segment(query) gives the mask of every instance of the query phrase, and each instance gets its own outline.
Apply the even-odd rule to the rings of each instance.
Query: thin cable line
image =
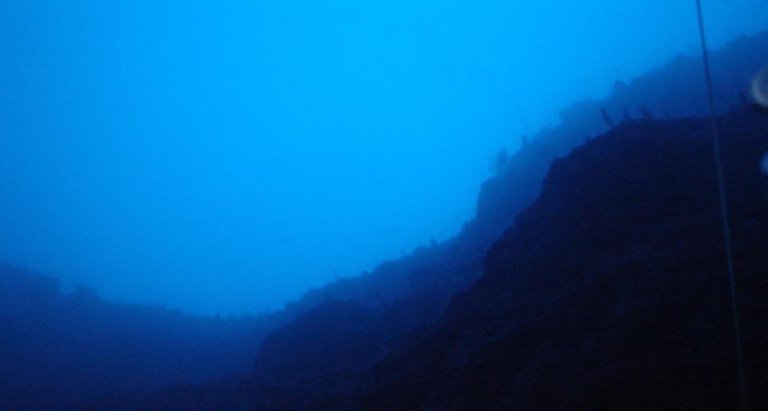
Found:
[[[740,410],[747,411],[747,394],[739,319],[739,307],[736,286],[731,235],[731,227],[725,186],[720,139],[717,124],[714,91],[702,11],[701,0],[696,0],[696,4],[700,39],[707,87],[713,148],[716,164],[723,237],[725,243],[726,263],[729,282],[733,329],[736,347],[737,368],[740,404]]]

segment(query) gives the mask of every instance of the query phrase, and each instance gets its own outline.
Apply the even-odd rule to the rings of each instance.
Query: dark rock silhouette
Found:
[[[717,191],[707,120],[628,122],[554,163],[540,197],[487,253],[485,276],[469,290],[456,296],[440,325],[421,331],[377,366],[374,386],[357,400],[357,407],[369,409],[735,409],[738,404],[735,351],[719,221]],[[759,171],[760,156],[768,147],[768,116],[745,110],[719,119],[723,136],[728,192],[731,204],[747,375],[752,409],[768,407],[768,357],[763,349],[768,343],[767,303],[768,283],[768,178]]]
[[[0,410],[44,410],[81,409],[94,398],[102,396],[122,397],[159,389],[170,384],[202,382],[224,375],[247,371],[264,333],[271,329],[271,318],[246,317],[225,320],[192,316],[158,307],[123,305],[106,302],[90,291],[82,289],[69,294],[62,293],[57,282],[51,278],[0,264],[0,396]]]
[[[35,409],[154,410],[331,409],[469,409],[732,408],[735,398],[733,351],[714,190],[714,175],[706,121],[674,118],[702,116],[707,110],[699,59],[684,56],[627,84],[618,82],[613,94],[605,99],[576,103],[562,112],[560,126],[536,134],[481,186],[475,215],[452,240],[419,248],[356,278],[343,278],[311,292],[279,313],[255,319],[220,321],[187,316],[158,308],[140,308],[109,304],[86,292],[63,296],[51,280],[4,266],[0,292],[14,293],[14,299],[0,299],[3,322],[0,409]],[[766,176],[759,172],[759,157],[766,152],[766,117],[739,102],[768,51],[768,32],[739,40],[712,56],[720,109],[741,108],[721,119],[734,223],[752,406],[765,406],[766,359],[760,351],[766,342],[766,283],[758,273],[766,272]],[[599,112],[621,113],[624,107],[640,107],[669,119],[624,120],[609,131]]]

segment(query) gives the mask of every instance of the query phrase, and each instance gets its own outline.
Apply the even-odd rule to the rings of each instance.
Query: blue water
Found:
[[[558,124],[558,111],[573,101],[607,95],[617,80],[627,81],[678,54],[697,52],[695,21],[686,2],[545,1],[527,3],[495,1],[472,4],[460,1],[374,4],[337,0],[322,5],[306,1],[232,1],[195,3],[163,0],[110,2],[6,1],[0,5],[1,66],[2,202],[0,209],[0,259],[62,277],[68,285],[84,284],[113,300],[171,305],[191,312],[233,314],[273,309],[338,276],[356,276],[386,259],[398,257],[414,247],[448,239],[472,216],[479,183],[492,174],[495,155],[502,148],[514,151],[524,136]],[[708,3],[712,47],[765,26],[766,3],[758,0]]]
[[[128,404],[123,399],[166,386],[252,372],[264,336],[272,358],[302,354],[303,346],[290,345],[308,329],[330,339],[383,326],[368,317],[385,316],[399,337],[439,320],[453,293],[466,289],[483,275],[483,259],[493,243],[535,198],[553,159],[567,156],[573,148],[627,122],[704,115],[706,98],[694,1],[543,0],[535,2],[435,0],[390,2],[271,0],[185,1],[181,0],[41,1],[3,0],[0,5],[0,292],[5,298],[0,307],[0,346],[11,360],[1,363],[0,408],[36,409],[51,407],[61,395],[77,410],[83,404]],[[735,43],[712,60],[718,114],[732,109],[758,111],[748,83],[768,59],[744,50],[739,40],[768,30],[768,3],[763,0],[704,0],[708,44],[714,52]],[[384,353],[394,336],[373,334]],[[311,310],[329,301],[330,321]],[[759,166],[768,175],[768,153]],[[333,331],[350,323],[353,331]]]

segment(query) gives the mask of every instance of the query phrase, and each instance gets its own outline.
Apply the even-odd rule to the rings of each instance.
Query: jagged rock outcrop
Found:
[[[650,121],[628,122],[554,162],[541,195],[488,252],[484,277],[474,286],[454,299],[440,325],[421,331],[376,367],[374,386],[355,403],[360,409],[735,409],[738,403],[735,352],[719,216],[717,189],[708,120]],[[768,407],[768,355],[763,351],[768,342],[768,276],[768,177],[760,172],[760,157],[768,148],[768,116],[745,109],[720,119],[732,225],[746,367],[752,410]]]
[[[682,309],[676,317],[665,317],[668,307],[689,304],[715,316],[697,335],[711,338],[710,348],[695,348],[712,356],[712,361],[700,363],[710,380],[697,382],[732,394],[732,370],[722,370],[730,353],[726,318],[722,318],[723,278],[714,266],[720,263],[715,208],[699,209],[703,201],[712,201],[712,173],[706,128],[698,120],[675,120],[683,116],[703,116],[706,112],[701,64],[697,57],[682,57],[627,84],[618,82],[612,94],[602,100],[578,102],[562,112],[559,127],[544,129],[510,158],[505,167],[481,186],[476,214],[451,241],[420,248],[398,260],[386,262],[359,277],[341,279],[311,291],[274,318],[283,327],[265,340],[252,374],[198,386],[184,385],[141,398],[126,409],[206,409],[217,403],[218,409],[263,409],[556,408],[579,408],[578,396],[605,394],[605,405],[615,405],[615,386],[600,386],[596,380],[638,387],[628,394],[643,396],[676,382],[665,378],[640,384],[669,367],[669,362],[644,362],[644,356],[667,358],[665,338],[690,344],[698,337],[667,334],[645,335],[645,329],[670,329],[693,318],[695,314]],[[742,114],[727,117],[727,135],[743,136],[758,130],[764,118],[744,112],[746,104],[740,97],[768,53],[767,32],[737,41],[712,56],[718,101],[721,108],[741,107]],[[609,341],[624,347],[644,336],[650,349],[622,352],[599,344]],[[343,359],[338,367],[327,368],[327,359],[338,357],[344,345],[362,354]],[[610,131],[600,112],[620,121],[617,129]],[[751,231],[766,229],[749,217],[741,223]],[[536,205],[521,215],[513,230],[501,235],[538,196]],[[742,168],[728,170],[733,176],[758,176]],[[743,140],[741,148],[750,147],[749,159],[760,149]],[[700,270],[711,274],[689,277],[686,270]],[[670,210],[668,226],[657,218]],[[472,286],[470,291],[458,295],[443,314],[453,295]],[[757,204],[754,198],[741,197],[742,204]],[[570,369],[565,366],[584,353],[584,357]],[[747,304],[746,317],[758,309]],[[605,319],[608,306],[617,312]],[[739,194],[740,177],[732,187]],[[656,151],[672,150],[666,158]],[[677,283],[662,280],[668,278],[684,279]],[[630,368],[636,374],[618,374]]]
[[[388,317],[394,337],[382,340],[382,344],[400,340],[409,333],[438,321],[452,294],[465,289],[478,279],[483,269],[482,260],[487,250],[522,210],[539,195],[544,179],[554,159],[565,155],[573,148],[609,130],[599,115],[602,109],[615,113],[631,107],[630,114],[621,127],[635,127],[644,123],[631,119],[706,114],[700,61],[693,57],[680,57],[662,67],[627,84],[619,83],[611,95],[601,100],[580,102],[563,111],[560,127],[544,130],[512,156],[503,170],[483,184],[479,195],[476,215],[455,238],[445,243],[418,249],[412,254],[399,260],[386,263],[357,279],[341,280],[307,294],[305,298],[289,309],[300,313],[326,301],[352,301],[371,308],[384,318]],[[722,107],[745,105],[740,98],[740,91],[746,91],[751,74],[763,64],[754,54],[756,50],[768,50],[768,32],[749,38],[739,39],[724,50],[713,54],[714,65],[720,69],[716,84],[719,90],[718,101]],[[357,375],[343,383],[350,386],[364,384],[367,380]],[[312,333],[297,331],[293,337],[299,340],[313,339]],[[664,90],[675,90],[675,99],[671,100]],[[323,314],[321,308],[312,315],[320,318]]]

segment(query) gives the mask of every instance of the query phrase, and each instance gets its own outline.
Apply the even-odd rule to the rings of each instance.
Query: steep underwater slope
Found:
[[[602,99],[577,102],[560,112],[560,124],[555,128],[544,129],[536,135],[513,156],[503,171],[485,182],[480,193],[476,218],[469,223],[460,237],[485,237],[488,232],[495,233],[491,241],[507,227],[521,209],[530,204],[537,195],[551,162],[557,158],[566,155],[572,148],[584,143],[586,139],[602,134],[610,129],[608,122],[617,125],[626,120],[651,118],[682,118],[708,115],[707,97],[700,56],[678,56],[663,66],[637,77],[628,83],[617,81],[611,94]],[[725,112],[733,108],[745,105],[751,79],[768,63],[768,30],[753,36],[739,38],[717,51],[711,53],[713,79],[718,107]]]
[[[456,237],[444,243],[419,248],[403,258],[385,263],[358,278],[344,278],[309,292],[301,299],[264,321],[262,330],[272,330],[293,321],[266,339],[251,375],[226,378],[202,385],[182,384],[145,396],[119,395],[96,405],[97,410],[105,407],[125,409],[236,409],[255,404],[323,404],[328,406],[347,404],[355,390],[372,382],[371,365],[381,360],[392,347],[414,330],[439,320],[451,295],[468,287],[482,275],[485,252],[521,211],[536,198],[552,161],[586,140],[609,129],[602,114],[604,110],[615,123],[632,118],[701,115],[706,112],[699,59],[694,57],[681,57],[627,84],[617,83],[614,92],[604,99],[577,103],[562,112],[560,126],[540,132],[514,155],[500,173],[484,183],[480,191],[476,215]],[[765,63],[763,56],[768,55],[768,31],[758,35],[740,39],[712,55],[719,104],[723,107],[743,104],[740,97],[747,89],[750,77]],[[336,345],[350,345],[368,354],[348,359],[335,368],[320,367],[311,356],[334,356]],[[346,318],[359,318],[364,326],[341,328],[335,332],[324,332],[311,324],[337,324]],[[198,358],[204,362],[218,357],[209,353]]]
[[[358,278],[344,278],[309,292],[300,300],[287,306],[281,319],[294,321],[266,338],[251,375],[205,385],[185,385],[146,397],[126,409],[203,409],[217,403],[219,409],[240,409],[244,407],[325,408],[346,408],[359,389],[373,383],[372,365],[382,360],[394,346],[399,346],[411,332],[439,320],[452,295],[471,286],[483,273],[483,259],[488,249],[513,222],[516,216],[536,198],[553,160],[567,154],[572,148],[609,129],[601,113],[604,109],[615,122],[646,116],[664,116],[704,115],[707,111],[700,59],[696,57],[679,57],[668,64],[627,84],[618,83],[614,93],[602,100],[581,102],[563,111],[561,124],[556,128],[544,130],[513,155],[501,172],[484,183],[479,195],[476,215],[456,237],[444,243],[419,248],[409,255],[383,264]],[[744,105],[739,95],[748,89],[749,79],[765,63],[763,56],[768,55],[768,31],[755,36],[742,38],[712,55],[719,103],[722,107]],[[394,362],[400,370],[414,369],[429,359],[432,347],[422,356],[413,355],[410,363]],[[338,347],[351,347],[354,352],[361,353],[327,367],[326,359],[339,357]],[[387,381],[382,375],[375,393],[386,391]],[[634,121],[621,128],[643,127],[645,123]],[[467,322],[483,322],[485,317],[468,317]],[[354,317],[356,325],[344,324]],[[395,399],[401,394],[390,393]]]
[[[340,279],[318,289],[311,290],[300,300],[287,306],[286,317],[292,318],[324,302],[335,300],[353,301],[378,310],[386,306],[410,305],[409,314],[419,323],[430,322],[438,318],[451,295],[473,283],[482,271],[482,259],[487,249],[512,222],[516,216],[536,198],[552,161],[564,155],[587,139],[601,134],[611,129],[601,113],[606,113],[613,123],[650,116],[656,118],[702,116],[708,114],[701,62],[699,56],[680,56],[666,64],[627,83],[617,82],[612,93],[603,99],[577,102],[561,112],[560,124],[537,133],[513,155],[500,172],[483,183],[479,193],[475,215],[454,238],[442,243],[416,249],[413,253],[396,260],[383,263],[371,272],[362,273],[360,277]],[[711,55],[718,106],[725,110],[747,104],[744,100],[751,79],[765,65],[768,54],[768,30],[753,36],[739,38]]]
[[[103,395],[120,395],[151,390],[183,381],[196,382],[248,370],[269,318],[243,318],[227,320],[191,316],[157,307],[132,306],[109,303],[86,291],[65,294],[61,293],[57,282],[51,278],[0,264],[0,410],[42,410],[81,409],[83,404]]]
[[[478,196],[475,215],[455,237],[443,243],[418,248],[408,255],[396,260],[384,262],[373,270],[355,278],[343,278],[308,292],[299,300],[286,306],[285,318],[293,318],[327,301],[339,300],[352,301],[378,310],[386,306],[410,306],[409,313],[418,323],[435,321],[452,294],[472,284],[482,272],[482,259],[487,249],[512,222],[517,214],[531,203],[539,193],[544,178],[552,162],[589,138],[602,134],[610,129],[601,112],[606,112],[614,123],[649,116],[659,118],[676,118],[707,115],[708,110],[701,63],[699,56],[679,56],[663,66],[626,83],[618,82],[610,95],[602,99],[577,102],[561,112],[560,125],[539,132],[514,154],[500,172],[483,183]],[[724,109],[746,105],[744,100],[751,79],[766,63],[764,56],[768,55],[768,30],[753,36],[740,37],[711,55],[718,106]]]
[[[368,368],[385,354],[392,344],[414,329],[434,322],[439,318],[451,295],[466,288],[479,277],[485,252],[504,230],[512,224],[516,215],[538,195],[543,180],[552,161],[589,137],[609,129],[600,112],[628,112],[627,118],[665,113],[669,115],[704,114],[706,108],[700,60],[693,57],[680,57],[661,68],[626,85],[618,86],[612,95],[600,101],[579,103],[563,112],[562,123],[558,128],[545,130],[515,154],[501,172],[483,185],[478,201],[477,214],[456,237],[445,243],[418,249],[412,254],[397,261],[389,262],[357,279],[345,279],[311,292],[293,307],[303,325],[334,316],[334,301],[355,302],[359,310],[388,332],[370,335],[371,355],[343,370],[313,367],[308,362],[298,368],[290,351],[279,349],[280,344],[320,356],[325,355],[324,345],[352,343],[360,337],[355,333],[340,331],[331,339],[314,332],[314,327],[291,327],[279,332],[280,338],[268,338],[257,360],[256,374],[274,385],[260,383],[259,397],[267,397],[281,405],[303,407],[323,401],[327,405],[344,403],[351,388],[371,383],[371,375]],[[741,105],[740,93],[748,89],[749,80],[764,62],[755,56],[763,50],[768,56],[768,31],[754,37],[740,39],[714,55],[713,61],[719,70],[717,84],[722,105]],[[322,379],[335,381],[320,390],[315,382]],[[297,371],[292,375],[278,371],[281,366]],[[669,101],[669,90],[674,90],[675,100]],[[636,106],[643,106],[642,114]],[[263,364],[272,364],[267,370]]]
[[[440,325],[421,331],[377,366],[374,386],[356,401],[359,409],[734,409],[738,403],[735,353],[712,151],[708,120],[645,121],[627,122],[554,163],[539,197],[488,252],[484,277],[471,289],[455,297]],[[760,158],[768,149],[768,114],[744,110],[720,118],[732,220],[735,256],[748,384],[752,409],[768,408],[768,299],[768,176],[760,173]]]

